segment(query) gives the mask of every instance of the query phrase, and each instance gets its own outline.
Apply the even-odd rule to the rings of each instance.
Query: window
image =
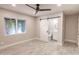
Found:
[[[5,18],[5,25],[6,31],[6,35],[12,35],[17,33],[21,33],[25,32],[25,20],[17,20],[10,18]]]
[[[5,18],[5,22],[6,30],[6,34],[9,35],[15,34],[16,30],[16,20],[15,19]]]
[[[18,20],[17,23],[18,29],[18,33],[26,32],[25,31],[25,20]]]

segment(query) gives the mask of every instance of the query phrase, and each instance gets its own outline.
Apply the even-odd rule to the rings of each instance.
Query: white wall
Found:
[[[51,17],[53,17],[60,16],[59,23],[59,34],[58,39],[59,37],[58,44],[61,45],[62,45],[63,41],[63,36],[62,38],[63,34],[63,12],[59,12],[61,13],[57,13],[50,15],[38,17],[36,21],[37,27],[36,25],[37,29],[36,27],[37,31],[36,34],[39,39],[40,37],[40,19]]]
[[[35,22],[35,18],[30,16],[25,15],[18,13],[6,10],[2,9],[0,9],[0,46],[2,46],[14,43],[20,41],[26,40],[30,39],[35,38],[35,24],[36,26]],[[22,34],[18,34],[9,36],[5,36],[5,27],[4,23],[5,25],[4,18],[4,17],[8,17],[18,19],[25,19],[27,24],[26,25],[27,30],[26,28],[26,30],[27,32]]]
[[[76,15],[67,15],[69,16],[65,16],[65,41],[69,41],[75,43],[79,42],[78,41],[77,38],[78,26],[78,16]]]

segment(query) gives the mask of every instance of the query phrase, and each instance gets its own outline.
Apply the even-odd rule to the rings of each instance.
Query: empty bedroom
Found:
[[[0,4],[0,55],[70,55],[68,54],[73,55],[71,54],[75,55],[79,54],[79,4]]]

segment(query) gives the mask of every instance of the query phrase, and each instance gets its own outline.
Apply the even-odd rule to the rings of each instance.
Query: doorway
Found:
[[[57,41],[58,39],[58,18],[51,18],[53,19],[49,19],[49,30],[50,34],[49,32],[49,38],[50,40],[54,40]]]
[[[57,41],[58,39],[58,35],[59,37],[58,31],[59,33],[59,27],[58,29],[59,25],[58,27],[59,22],[59,18],[52,18],[50,19],[45,19],[40,21],[40,39],[46,41],[50,41],[50,40],[54,41],[52,40]]]

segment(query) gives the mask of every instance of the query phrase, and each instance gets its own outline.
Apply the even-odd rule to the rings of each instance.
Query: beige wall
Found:
[[[60,16],[59,23],[59,32],[58,39],[59,37],[58,44],[61,45],[62,45],[63,39],[63,12],[58,12],[60,13],[57,13],[50,15],[38,17],[36,21],[37,27],[36,25],[37,29],[36,27],[37,31],[36,33],[38,38],[40,38],[40,19],[51,17],[53,17]]]
[[[70,16],[65,16],[65,41],[71,41],[69,42],[77,43],[78,42],[77,38],[78,26],[78,16],[76,15],[68,15]]]
[[[77,35],[78,43],[78,49],[79,47],[79,14],[78,17],[78,31]]]
[[[18,13],[6,10],[2,9],[0,9],[0,46],[11,44],[16,42],[30,39],[35,38],[35,24],[36,26],[35,22],[35,18],[30,16],[25,15]],[[9,36],[5,36],[5,27],[4,23],[5,25],[4,18],[4,17],[8,17],[18,19],[25,19],[27,24],[26,25],[26,29],[27,27],[26,32],[27,33],[13,35]]]

